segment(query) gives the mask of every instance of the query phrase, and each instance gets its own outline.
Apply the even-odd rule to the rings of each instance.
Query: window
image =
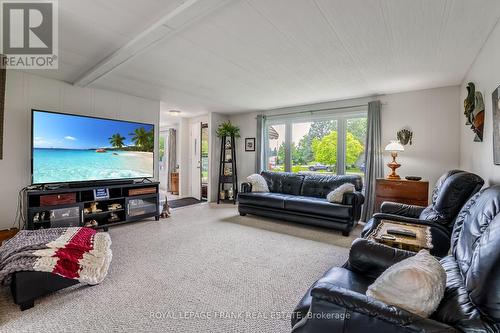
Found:
[[[268,126],[266,129],[268,139],[267,142],[268,142],[266,154],[266,160],[267,162],[266,169],[270,171],[285,171],[285,124],[277,124],[272,126]]]
[[[297,117],[298,115],[269,117],[266,119],[265,134],[267,171],[275,171],[307,172],[331,174],[355,174],[364,175],[365,165],[364,157],[367,125],[366,110],[357,109],[350,112],[336,113],[332,111],[327,114]]]
[[[359,174],[364,176],[365,166],[365,146],[366,142],[367,120],[366,116],[346,120],[346,160],[345,164],[346,168],[346,174]]]
[[[337,137],[337,120],[327,120],[325,121],[301,122],[292,124],[292,142],[291,146],[292,164],[291,171],[296,172],[307,171],[312,172],[331,173],[335,173],[337,164],[337,151],[336,147]],[[334,140],[335,144],[331,145]]]

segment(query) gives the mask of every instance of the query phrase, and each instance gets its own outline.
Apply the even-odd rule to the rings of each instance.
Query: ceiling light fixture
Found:
[[[177,110],[170,110],[168,111],[170,115],[175,116],[179,116],[181,113],[181,111]]]

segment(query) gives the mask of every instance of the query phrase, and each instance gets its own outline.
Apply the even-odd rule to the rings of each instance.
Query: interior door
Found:
[[[209,131],[208,124],[203,124],[202,122],[201,127],[201,144],[200,148],[201,168],[201,190],[202,188],[201,194],[202,200],[208,200],[208,195],[209,173]]]
[[[201,201],[201,162],[200,158],[201,154],[200,152],[201,142],[201,123],[197,122],[192,124],[190,130],[190,155],[191,177],[191,196]]]

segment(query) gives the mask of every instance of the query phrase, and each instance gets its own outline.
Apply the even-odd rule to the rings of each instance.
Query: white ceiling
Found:
[[[232,113],[310,103],[459,84],[500,17],[500,0],[229,0],[174,30],[158,42],[134,54],[103,76],[96,77],[90,86],[114,90],[163,101],[166,109],[180,109],[186,116],[212,111]],[[60,69],[49,74],[45,71],[39,73],[74,83],[91,69],[160,19],[182,5],[196,0],[129,0],[61,0]]]

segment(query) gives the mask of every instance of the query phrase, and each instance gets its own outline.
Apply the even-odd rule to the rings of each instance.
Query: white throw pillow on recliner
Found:
[[[426,318],[430,316],[437,308],[444,295],[446,284],[446,273],[439,261],[426,250],[420,250],[416,255],[401,261],[391,266],[378,277],[373,284],[369,286],[366,295],[372,297],[390,305],[396,306],[410,312]]]
[[[259,174],[253,174],[249,176],[245,179],[252,185],[252,192],[269,192],[269,189],[267,183],[263,177]]]
[[[346,183],[341,185],[334,190],[329,193],[328,194],[326,200],[332,203],[342,203],[343,201],[343,197],[345,193],[352,193],[356,190],[354,185],[350,183]]]

